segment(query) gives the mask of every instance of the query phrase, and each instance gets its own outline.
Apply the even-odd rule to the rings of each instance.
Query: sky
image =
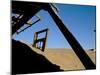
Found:
[[[56,4],[57,8],[58,6],[59,11],[58,13],[60,17],[65,25],[75,37],[83,48],[86,49],[96,48],[95,47],[95,34],[94,30],[96,26],[96,8],[95,6],[81,5],[65,4]],[[37,13],[41,18],[41,22],[40,20],[39,22],[35,24],[31,27],[17,35],[18,34],[14,34],[13,37],[13,38],[17,40],[21,40],[27,42],[28,44],[32,44],[33,42],[34,36],[34,32],[36,32],[46,28],[50,29],[49,30],[48,36],[47,43],[46,47],[49,48],[71,48],[69,44],[55,23],[52,18],[47,11],[43,10],[41,10],[41,11]],[[34,17],[30,20],[34,21],[35,17]]]

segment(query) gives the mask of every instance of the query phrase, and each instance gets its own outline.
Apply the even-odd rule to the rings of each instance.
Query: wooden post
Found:
[[[60,30],[64,36],[65,38],[69,43],[76,54],[86,69],[94,69],[97,67],[95,65],[90,58],[86,53],[79,43],[76,39],[68,29],[64,24],[60,18],[56,12],[55,14],[55,12],[51,7],[49,4],[46,6],[48,8],[46,9],[49,13],[53,19]]]
[[[42,51],[44,51],[46,47],[47,40],[48,36],[48,30],[47,28],[46,33],[43,45]]]
[[[37,33],[35,31],[34,35],[33,44],[34,47],[36,47],[36,43],[37,37]]]

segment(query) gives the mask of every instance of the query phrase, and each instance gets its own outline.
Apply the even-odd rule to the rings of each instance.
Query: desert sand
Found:
[[[65,48],[67,49],[61,48],[62,49],[57,48],[59,49],[55,48],[48,48],[50,49],[46,48],[44,52],[43,52],[40,50],[29,45],[32,49],[33,50],[39,54],[43,55],[44,56],[51,62],[54,64],[58,65],[59,67],[60,65],[60,69],[67,70],[84,70],[85,68],[81,62],[72,49],[69,49]],[[96,63],[95,59],[97,59],[95,57],[97,56],[95,54],[97,53],[94,51],[86,51],[86,52],[94,63]]]

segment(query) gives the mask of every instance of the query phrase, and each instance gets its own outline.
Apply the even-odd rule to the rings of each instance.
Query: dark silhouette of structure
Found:
[[[53,4],[46,3],[28,2],[16,1],[12,1],[12,13],[18,14],[22,14],[23,15],[20,20],[14,20],[17,22],[13,24],[12,27],[12,35],[25,24],[26,24],[29,19],[33,17],[36,13],[43,9],[44,10],[48,12],[51,16],[64,36],[66,40],[67,40],[74,51],[86,69],[95,69],[96,67],[95,65],[91,60],[84,50],[76,39],[64,24],[57,13],[57,9],[54,5],[53,7]],[[30,74],[33,70],[34,73],[34,71],[38,72],[47,72],[48,69],[44,71],[44,70],[39,69],[39,71],[36,70],[38,69],[27,70],[26,68],[30,68],[32,64],[34,66],[37,66],[32,63],[34,62],[40,66],[39,64],[43,64],[44,65],[45,61],[44,63],[45,59],[42,60],[43,57],[44,59],[43,55],[42,57],[39,55],[35,53],[30,50],[27,50],[25,51],[25,47],[24,49],[25,46],[19,44],[19,46],[18,45],[18,43],[17,42],[13,42],[12,45],[13,45],[12,48],[13,46],[12,53],[12,66],[13,64],[12,69],[12,73],[19,73],[23,72],[21,73],[27,72],[27,74],[29,70]],[[49,68],[50,67],[52,66],[48,66],[49,69],[50,70],[55,71],[59,70]],[[21,66],[16,64],[20,64],[21,62],[22,66],[21,69],[20,67],[17,66]],[[29,54],[23,53],[24,52],[25,52],[28,51],[29,51]],[[34,59],[36,56],[36,60],[32,61],[34,60],[32,60],[34,56]],[[24,71],[22,67],[24,67],[25,69]],[[25,64],[27,64],[26,67],[25,66]],[[20,46],[21,46],[23,47],[18,47]],[[39,60],[39,61],[37,60],[38,58]],[[24,60],[26,62],[23,62]],[[44,66],[43,66],[42,66],[43,69]],[[21,54],[20,52],[21,50]],[[19,67],[20,69],[18,69]],[[23,61],[22,60],[23,58]],[[27,60],[29,61],[26,61]],[[30,67],[29,66],[30,64]],[[46,66],[45,69],[46,67],[47,68]]]
[[[50,72],[64,71],[60,69],[60,67],[56,65],[51,63],[50,61],[43,56],[39,54],[38,54],[31,49],[30,47],[25,44],[18,41],[12,40],[12,74],[22,74],[35,73]]]

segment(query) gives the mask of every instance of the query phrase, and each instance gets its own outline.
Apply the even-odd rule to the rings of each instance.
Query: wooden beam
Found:
[[[60,18],[57,13],[55,13],[53,9],[52,9],[50,5],[45,6],[47,7],[47,10],[53,19],[60,30],[64,36],[66,40],[67,40],[74,51],[82,63],[84,65],[86,69],[94,69],[97,67],[95,65],[90,58],[86,53],[82,47],[73,35],[64,24]]]

